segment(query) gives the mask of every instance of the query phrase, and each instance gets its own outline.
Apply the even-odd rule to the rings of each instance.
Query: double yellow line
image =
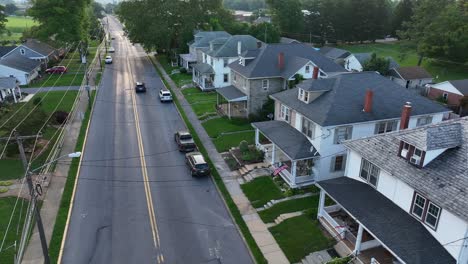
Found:
[[[153,202],[152,196],[147,169],[146,161],[145,157],[145,153],[141,131],[138,109],[136,102],[135,92],[131,91],[132,104],[134,113],[135,124],[140,158],[144,186],[148,209],[154,245],[156,249],[160,249],[160,241],[158,229]],[[164,258],[163,254],[159,252],[157,258],[158,263],[164,263]],[[127,58],[127,64],[131,75],[133,75],[133,72],[130,63],[128,55]],[[127,50],[130,51],[128,44],[127,45]],[[129,55],[130,52],[126,54]]]

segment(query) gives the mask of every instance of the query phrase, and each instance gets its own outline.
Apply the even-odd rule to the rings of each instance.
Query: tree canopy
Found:
[[[226,8],[235,10],[254,11],[260,9],[262,9],[266,7],[265,0],[224,0],[224,5]]]
[[[387,75],[389,70],[390,60],[385,58],[378,57],[374,52],[371,57],[368,61],[364,63],[363,68],[364,71],[376,71],[383,75]]]
[[[8,15],[14,15],[15,13],[18,9],[18,8],[14,3],[10,3],[5,5],[5,13]]]
[[[6,21],[7,23],[6,15],[4,11],[5,7],[2,5],[0,5],[0,34],[4,33],[6,30]]]

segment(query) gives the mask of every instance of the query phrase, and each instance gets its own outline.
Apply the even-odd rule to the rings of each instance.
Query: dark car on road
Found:
[[[140,82],[136,82],[136,84],[135,89],[136,93],[142,92],[146,92],[146,87],[144,83]]]
[[[210,169],[208,164],[205,160],[202,154],[198,152],[192,152],[186,154],[186,162],[189,167],[192,176],[195,177],[207,176],[210,175]]]
[[[45,71],[48,74],[58,74],[65,73],[67,72],[67,68],[64,66],[54,66],[50,68]]]
[[[194,141],[190,133],[186,131],[179,131],[175,133],[174,138],[176,143],[177,143],[179,151],[184,152],[190,152],[195,150],[196,148],[195,142]]]

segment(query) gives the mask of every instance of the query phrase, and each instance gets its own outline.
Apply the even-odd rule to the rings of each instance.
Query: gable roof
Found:
[[[295,39],[285,37],[281,37],[280,39],[280,43],[284,44],[297,43],[301,43],[301,42]]]
[[[0,46],[0,58],[7,54],[17,47],[18,46]]]
[[[386,59],[389,60],[389,69],[397,68],[401,67],[400,66],[395,59],[392,58],[394,57],[388,56],[387,55]]]
[[[230,34],[224,31],[199,31],[194,35],[195,39],[194,40],[189,46],[201,48],[202,47],[209,47],[209,42],[215,39],[220,38],[227,38],[231,36]]]
[[[466,96],[468,95],[468,79],[463,79],[465,80],[453,80],[449,81],[451,85],[455,87],[459,92]]]
[[[393,70],[397,72],[403,79],[408,80],[421,79],[432,78],[432,77],[424,68],[417,66],[411,66],[407,67],[402,67],[394,68]]]
[[[419,130],[417,131],[403,132],[395,136],[396,138],[414,146],[419,149],[426,151],[451,148],[459,146],[462,142],[462,126],[458,123],[453,123],[444,125],[429,127],[426,129]]]
[[[0,77],[0,89],[11,89],[16,87],[17,85],[17,79],[14,77]]]
[[[337,48],[325,46],[321,48],[320,48],[319,52],[325,56],[329,58],[334,60],[339,59],[343,59],[351,55],[351,53],[345,50]]]
[[[0,59],[0,64],[5,66],[19,70],[24,72],[29,73],[38,68],[41,64],[41,63],[42,62],[30,59],[18,54],[13,54],[10,56],[8,56],[4,58]]]
[[[213,50],[208,50],[206,53],[211,56],[216,57],[238,57],[238,49],[237,51],[238,42],[241,42],[241,50],[252,50],[257,49],[257,43],[260,41],[249,35],[235,35],[228,38],[219,38],[211,41],[211,43],[215,44],[221,44],[220,47]]]
[[[353,54],[355,57],[359,62],[362,66],[369,60],[371,59],[372,53],[357,53]]]
[[[401,110],[407,101],[411,102],[413,106],[412,115],[423,115],[437,113],[450,112],[450,110],[426,98],[412,92],[375,72],[362,72],[358,73],[344,73],[330,78],[314,80],[312,79],[303,81],[298,87],[314,90],[330,90],[322,93],[318,98],[307,104],[298,99],[298,88],[295,88],[271,95],[271,97],[294,109],[312,121],[322,126],[332,126],[355,123],[389,119],[401,118]],[[372,112],[368,113],[362,111],[364,104],[365,93],[369,88],[374,92]]]
[[[355,140],[347,141],[343,143],[346,147],[360,154],[361,156],[396,178],[402,181],[435,203],[466,221],[468,221],[468,166],[467,158],[468,150],[468,116],[460,119],[450,120],[436,124],[395,132],[388,133]],[[397,138],[408,134],[419,133],[424,130],[436,128],[452,127],[455,124],[461,127],[461,143],[459,147],[453,148],[447,150],[421,169],[410,164],[404,159],[397,156],[400,140]]]
[[[44,56],[48,56],[56,51],[55,50],[52,46],[51,46],[44,42],[34,39],[27,39],[25,43],[21,44],[26,47],[27,47],[32,50],[43,55]]]
[[[255,57],[253,60],[246,62],[245,66],[240,65],[238,62],[234,62],[229,65],[231,69],[248,78],[275,77],[285,76],[297,67],[298,58],[302,58],[302,62],[311,61],[319,67],[323,72],[347,72],[344,68],[324,56],[313,48],[303,43],[292,43],[290,44],[269,44],[265,45],[256,52],[246,52],[241,56],[245,57],[247,53],[250,56]],[[284,68],[279,70],[278,63],[278,55],[282,52],[284,55]],[[305,65],[304,63],[301,67]],[[291,66],[292,68],[287,68]]]

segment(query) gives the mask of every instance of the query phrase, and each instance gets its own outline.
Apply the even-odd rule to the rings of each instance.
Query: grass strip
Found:
[[[316,196],[311,196],[302,198],[294,199],[282,202],[276,204],[270,208],[259,212],[259,215],[263,222],[268,223],[274,222],[276,218],[282,214],[303,211],[309,209],[314,212],[315,216],[318,207],[319,195],[314,195]]]
[[[79,165],[79,159],[72,159],[62,197],[58,213],[56,219],[52,236],[49,247],[49,252],[50,258],[52,263],[57,263],[62,240],[68,216],[69,209],[75,181]],[[89,106],[85,113],[81,126],[80,131],[75,148],[76,151],[83,151],[84,140],[90,117],[92,109]],[[93,104],[95,99],[96,93],[95,91],[92,91],[91,98],[91,104]]]
[[[158,68],[153,61],[151,57],[149,57],[154,67],[161,77],[162,80],[166,86],[174,95],[173,100],[179,110],[179,112],[186,125],[188,129],[192,135],[200,151],[206,159],[212,171],[212,174],[214,181],[223,197],[232,215],[244,237],[257,263],[267,264],[267,262],[251,234],[245,222],[244,221],[240,212],[230,195],[221,177],[216,169],[198,135],[190,122],[177,97],[171,87],[167,82]]]

